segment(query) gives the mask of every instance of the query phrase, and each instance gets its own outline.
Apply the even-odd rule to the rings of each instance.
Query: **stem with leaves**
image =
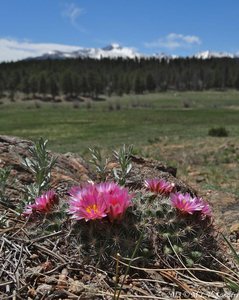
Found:
[[[49,188],[50,177],[51,175],[51,171],[56,162],[57,158],[51,157],[47,149],[47,145],[48,141],[41,138],[33,145],[35,146],[30,147],[29,151],[31,158],[25,157],[22,162],[23,167],[29,171],[33,174],[35,178],[35,182],[27,186],[25,190],[27,197],[28,202],[37,197],[41,195],[41,193]]]
[[[108,159],[103,160],[100,150],[98,147],[94,147],[96,148],[89,148],[89,149],[91,156],[91,160],[89,161],[95,168],[100,180],[103,181],[105,181],[107,176],[107,169]]]
[[[114,176],[117,182],[121,185],[125,185],[126,181],[127,178],[132,168],[131,158],[133,150],[133,146],[131,145],[127,147],[124,144],[123,147],[118,151],[113,151],[113,154],[119,164],[119,168],[114,168],[113,171]]]

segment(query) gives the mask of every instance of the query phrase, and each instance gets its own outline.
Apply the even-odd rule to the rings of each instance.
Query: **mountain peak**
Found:
[[[113,43],[103,48],[79,48],[78,50],[70,52],[58,51],[59,50],[50,51],[38,57],[32,57],[27,59],[31,59],[41,60],[48,59],[56,59],[77,58],[85,58],[87,57],[95,59],[108,58],[115,58],[120,57],[125,58],[129,58],[133,59],[133,58],[142,56],[142,55],[135,51],[133,48],[123,47],[116,43]]]
[[[235,56],[235,55],[231,53],[227,52],[215,52],[207,50],[205,51],[203,51],[198,53],[194,55],[195,58],[202,59],[219,58],[225,58],[223,57],[234,58]]]
[[[117,43],[113,43],[108,45],[101,49],[107,51],[111,51],[116,49],[119,50],[124,49]]]

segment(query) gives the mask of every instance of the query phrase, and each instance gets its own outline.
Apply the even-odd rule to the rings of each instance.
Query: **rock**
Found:
[[[11,174],[15,180],[13,184],[7,187],[7,194],[11,200],[18,201],[21,196],[22,192],[23,186],[32,183],[34,180],[33,174],[23,168],[21,163],[22,159],[26,157],[30,157],[28,149],[34,144],[31,141],[25,140],[15,137],[4,136],[0,136],[0,168],[8,166],[12,167]],[[73,185],[77,185],[81,182],[85,182],[91,179],[89,169],[87,165],[80,156],[75,155],[70,153],[64,154],[58,154],[50,152],[50,155],[57,156],[57,161],[52,171],[51,186],[59,191],[63,190],[64,191]]]
[[[53,288],[52,285],[44,284],[42,284],[38,286],[36,290],[37,294],[38,293],[44,294],[50,292],[52,289]]]
[[[22,196],[23,187],[33,182],[34,180],[33,174],[27,170],[23,168],[21,162],[23,158],[30,157],[29,151],[29,147],[33,146],[33,142],[16,137],[6,136],[0,136],[0,167],[12,166],[11,174],[15,181],[13,184],[7,187],[7,194],[12,203],[18,201]],[[52,171],[51,187],[57,191],[61,196],[65,194],[69,187],[92,180],[96,178],[95,174],[91,173],[87,164],[79,155],[71,153],[61,154],[49,151],[50,155],[57,157],[57,161]],[[189,192],[192,194],[196,194],[195,190],[179,179],[175,177],[177,172],[176,168],[170,167],[165,165],[160,162],[139,157],[132,156],[132,161],[133,167],[130,175],[127,181],[127,186],[134,188],[142,188],[144,180],[148,178],[163,178],[175,184],[177,190],[184,192]],[[109,180],[113,180],[112,169],[117,166],[116,162],[111,162],[109,165]]]
[[[236,233],[237,234],[238,233],[239,235],[239,223],[237,223],[233,224],[230,228],[230,233]]]
[[[198,176],[196,179],[197,184],[198,183],[206,181],[205,177],[203,176]]]

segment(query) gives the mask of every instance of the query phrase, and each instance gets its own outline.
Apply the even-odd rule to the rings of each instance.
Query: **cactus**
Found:
[[[219,267],[212,257],[216,257],[221,260],[221,254],[218,242],[218,237],[210,216],[202,218],[202,214],[197,210],[192,214],[185,214],[180,211],[171,205],[169,198],[162,195],[157,195],[152,200],[152,195],[143,193],[134,198],[134,206],[130,207],[125,214],[123,219],[112,223],[107,217],[100,219],[87,221],[81,220],[76,222],[71,233],[70,239],[78,237],[77,243],[80,244],[79,258],[86,263],[94,265],[114,271],[115,261],[112,257],[116,257],[116,253],[120,253],[121,257],[130,258],[143,231],[144,233],[137,255],[138,259],[132,264],[139,266],[160,265],[160,267],[168,266],[175,267],[181,267],[183,266],[192,267],[199,264],[205,267]]]
[[[158,195],[150,205],[144,212],[144,221],[147,225],[149,235],[152,242],[155,255],[162,258],[162,261],[166,262],[173,267],[182,266],[182,263],[190,268],[196,264],[200,264],[206,267],[213,267],[213,257],[219,258],[220,254],[217,235],[210,216],[202,218],[200,211],[196,211],[192,214],[187,213],[183,213],[171,205],[169,199]]]
[[[133,261],[133,265],[143,266],[157,265],[161,267],[180,267],[184,266],[193,267],[196,263],[206,267],[218,266],[213,258],[221,259],[221,253],[217,233],[213,225],[210,206],[201,198],[193,197],[189,194],[183,194],[175,192],[175,185],[166,181],[157,179],[145,181],[145,189],[132,194],[123,186],[132,166],[130,162],[130,156],[125,155],[125,148],[117,157],[122,159],[122,171],[120,177],[115,177],[119,184],[112,182],[90,183],[83,186],[74,186],[68,193],[69,197],[69,207],[67,211],[75,221],[71,224],[65,213],[65,203],[61,203],[55,211],[47,211],[40,228],[46,232],[57,231],[67,227],[71,228],[67,238],[64,242],[68,245],[72,245],[77,251],[76,255],[82,263],[93,265],[114,272],[115,268],[115,262],[113,258],[119,253],[122,258],[131,259],[133,252],[138,257]],[[106,168],[100,167],[103,175]],[[94,152],[96,160],[99,153]],[[50,168],[55,163],[51,161]],[[35,208],[34,204],[27,206]],[[38,234],[38,228],[34,234]]]
[[[139,219],[141,218],[134,213],[131,207],[126,213],[121,221],[112,223],[106,218],[99,220],[92,220],[88,222],[84,220],[79,221],[74,224],[73,229],[71,233],[70,240],[75,239],[76,235],[78,239],[77,243],[79,247],[79,256],[82,261],[88,264],[97,265],[97,266],[108,270],[114,272],[115,264],[115,260],[111,258],[116,256],[118,252],[121,257],[130,259],[138,241],[140,239],[141,231]],[[137,261],[137,265],[144,265],[149,256],[149,242],[145,236],[140,244],[140,246],[136,256],[142,257]]]

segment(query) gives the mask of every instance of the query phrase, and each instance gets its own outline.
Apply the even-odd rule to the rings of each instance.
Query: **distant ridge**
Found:
[[[209,50],[201,52],[200,52],[194,55],[195,58],[202,59],[219,58],[224,58],[226,57],[231,58],[235,58],[239,57],[239,54],[234,54],[227,52],[216,52],[208,51]]]
[[[27,60],[31,59],[32,60],[56,59],[81,58],[91,58],[95,59],[108,58],[118,58],[116,57],[130,58],[132,59],[136,57],[141,57],[142,55],[140,54],[132,48],[127,47],[123,47],[118,44],[113,43],[103,48],[87,48],[79,47],[79,50],[70,52],[65,52],[59,51],[57,50],[48,52],[40,56],[36,57],[31,57],[27,58]]]
[[[34,57],[30,57],[24,60],[41,60],[52,59],[52,60],[56,59],[60,60],[72,58],[72,59],[79,58],[91,58],[95,59],[108,58],[116,58],[120,57],[133,59],[134,58],[149,58],[153,57],[159,59],[164,59],[168,60],[180,58],[180,56],[176,55],[171,55],[164,53],[157,53],[150,55],[146,55],[138,52],[133,48],[128,47],[124,47],[116,43],[114,43],[101,48],[89,48],[79,47],[79,50],[67,52],[56,50],[51,51],[44,54],[40,56]],[[226,58],[224,57],[233,58],[239,58],[239,53],[234,54],[227,52],[217,52],[206,50],[208,51],[203,51],[187,57],[192,58],[202,59],[221,58]]]

